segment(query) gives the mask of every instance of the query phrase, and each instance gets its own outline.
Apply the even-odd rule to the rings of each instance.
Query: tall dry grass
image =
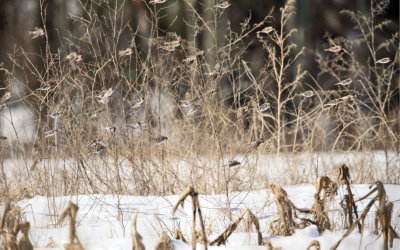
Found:
[[[10,58],[14,63],[12,68],[1,68],[8,76],[8,89],[24,88],[28,93],[2,102],[3,114],[14,111],[10,107],[17,104],[26,106],[34,119],[34,130],[29,143],[8,140],[1,149],[2,161],[1,190],[2,198],[15,200],[36,195],[54,196],[59,195],[94,194],[166,195],[179,193],[190,184],[201,193],[225,193],[228,199],[231,192],[256,189],[270,177],[268,170],[290,178],[283,183],[311,182],[326,172],[313,162],[319,153],[331,154],[358,151],[367,156],[379,149],[386,154],[385,182],[394,183],[399,180],[392,176],[398,165],[390,156],[399,154],[400,125],[398,116],[399,106],[398,66],[399,59],[398,34],[381,34],[389,23],[383,16],[390,1],[372,1],[368,15],[347,11],[341,12],[355,24],[356,38],[328,37],[325,47],[313,52],[319,67],[319,75],[310,75],[297,61],[308,51],[304,48],[298,48],[292,39],[295,29],[290,29],[288,23],[295,13],[295,1],[288,0],[282,8],[271,10],[262,22],[251,25],[251,15],[241,23],[241,30],[235,31],[231,29],[222,9],[214,8],[205,10],[213,14],[206,19],[187,1],[186,9],[193,17],[193,40],[184,40],[179,35],[161,29],[158,25],[164,5],[146,5],[150,25],[148,37],[139,36],[138,27],[131,27],[125,19],[124,1],[116,1],[114,5],[103,3],[101,16],[96,2],[80,2],[83,12],[83,16],[70,16],[77,30],[59,37],[60,47],[53,48],[45,26],[40,37],[44,46],[38,55],[17,47]],[[262,47],[266,53],[261,71],[254,72],[251,61],[244,60],[248,47],[253,44]],[[375,179],[370,176],[383,168],[366,162],[351,170],[357,173],[354,182],[369,182]],[[310,166],[300,170],[297,162],[289,160],[299,154],[310,157]],[[207,33],[210,39],[202,52],[197,42],[201,32]],[[110,88],[115,90],[109,102],[95,96]],[[34,80],[48,90],[28,89],[27,82]],[[276,162],[272,169],[265,165],[265,154]],[[45,4],[41,1],[41,23],[46,23]],[[353,79],[349,86],[334,85],[348,78]],[[13,120],[8,120],[17,138],[22,132],[15,128]],[[332,46],[341,46],[340,52],[325,51]],[[380,64],[379,58],[390,57],[390,63]],[[158,145],[157,138],[161,136],[169,138]],[[138,108],[132,108],[143,97],[144,101]],[[274,18],[279,18],[279,25],[272,27]],[[368,53],[367,60],[362,59],[362,51]],[[92,117],[97,111],[102,111],[97,118]],[[279,168],[288,163],[288,170]],[[218,29],[223,24],[227,29]],[[330,79],[326,83],[319,79]]]

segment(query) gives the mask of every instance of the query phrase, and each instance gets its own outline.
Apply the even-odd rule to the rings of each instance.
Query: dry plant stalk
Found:
[[[15,236],[16,236],[18,226],[21,219],[20,211],[19,207],[14,206],[7,202],[6,205],[3,215],[1,223],[1,227],[0,229],[3,230],[4,228],[7,229],[7,232]]]
[[[70,218],[70,225],[69,229],[70,243],[64,245],[65,249],[70,250],[84,250],[84,249],[80,242],[76,233],[76,228],[75,228],[77,212],[79,208],[78,206],[71,202],[70,201],[69,205],[63,213],[60,218],[58,224],[61,224],[68,215]]]
[[[249,210],[248,213],[248,215],[252,224],[255,226],[257,233],[258,245],[262,245],[263,241],[262,243],[262,234],[261,234],[259,222],[256,216]]]
[[[193,221],[192,232],[192,250],[196,249],[197,238],[196,233],[196,214],[198,211],[199,220],[202,233],[202,239],[204,247],[205,250],[209,249],[208,248],[208,245],[207,236],[205,232],[205,228],[203,219],[199,203],[198,197],[198,193],[196,192],[195,191],[193,187],[189,186],[183,193],[176,204],[173,209],[172,214],[176,214],[175,213],[179,205],[184,206],[184,200],[189,196],[191,196],[192,200]]]
[[[271,189],[274,195],[274,198],[278,208],[280,216],[280,218],[271,222],[269,230],[269,235],[289,236],[293,234],[296,227],[296,224],[293,219],[292,206],[290,201],[285,190],[281,186],[277,184],[270,184]]]
[[[349,228],[339,241],[329,249],[334,250],[339,246],[343,239],[349,236],[353,231],[358,224],[359,226],[361,221],[364,227],[364,221],[366,216],[373,205],[378,199],[379,203],[379,207],[375,215],[375,225],[377,228],[377,223],[380,222],[382,227],[382,232],[384,240],[384,250],[389,249],[389,241],[392,248],[393,244],[394,237],[398,236],[390,224],[391,214],[391,210],[393,203],[387,201],[386,192],[382,182],[378,181],[375,183],[376,187],[367,194],[356,201],[361,201],[368,197],[372,194],[376,192],[377,193],[368,204],[365,208],[363,212]],[[377,230],[374,231],[377,233]]]
[[[4,238],[2,242],[4,249],[11,250],[32,250],[33,248],[32,244],[29,239],[28,235],[30,226],[30,222],[19,223],[21,216],[19,207],[13,206],[7,201],[6,205],[1,222],[1,228],[0,234],[4,234]],[[17,245],[17,235],[21,231],[22,235]],[[3,230],[4,226],[7,230],[7,232]]]
[[[172,245],[171,240],[168,236],[166,231],[163,231],[161,241],[156,245],[155,250],[173,250],[175,249],[173,243]]]
[[[25,222],[18,225],[17,232],[17,234],[20,230],[22,235],[18,243],[18,249],[21,250],[33,250],[33,246],[29,238],[29,234],[30,224],[29,222]]]
[[[238,225],[245,215],[249,210],[247,207],[233,224],[232,224],[221,234],[213,241],[209,244],[212,246],[216,244],[219,246],[222,244],[226,244],[226,242],[228,238],[237,227]]]
[[[351,190],[349,169],[344,163],[340,168],[339,171],[339,181],[341,181],[345,183],[347,189],[347,193],[345,196],[346,207],[345,212],[348,216],[349,224],[350,226],[353,222],[353,211],[357,218],[358,216],[357,207],[354,200],[354,197]],[[359,223],[358,226],[359,232],[361,232],[361,226]]]
[[[266,248],[266,250],[280,250],[283,248],[279,247],[273,247],[271,242],[269,241],[268,240],[265,244]]]
[[[131,230],[133,245],[133,250],[145,250],[145,247],[143,243],[142,242],[142,236],[137,232],[136,228],[136,224],[138,212],[137,210],[131,224]]]
[[[337,185],[326,176],[322,176],[317,178],[316,187],[316,193],[314,196],[314,203],[310,211],[313,214],[314,220],[318,228],[319,234],[325,230],[331,230],[331,226],[329,218],[326,209],[326,197],[331,196],[335,194],[337,189]],[[321,200],[321,192],[323,192]]]
[[[313,240],[308,246],[306,250],[310,250],[312,248],[310,247],[315,247],[315,250],[320,250],[320,245],[319,241],[315,240]]]
[[[181,230],[177,229],[175,229],[174,232],[174,239],[179,240],[185,243],[187,243],[187,242],[182,233]]]
[[[5,233],[5,234],[4,238],[2,242],[3,242],[3,246],[5,250],[18,250],[18,246],[16,242],[16,239],[14,235],[10,233]]]

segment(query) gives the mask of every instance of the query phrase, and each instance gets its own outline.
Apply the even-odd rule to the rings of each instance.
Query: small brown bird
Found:
[[[232,167],[242,164],[238,161],[236,160],[229,160],[228,163],[228,167]]]
[[[231,5],[230,1],[224,1],[220,2],[221,3],[215,5],[215,7],[222,9],[226,9],[227,8]]]
[[[236,115],[237,119],[239,119],[245,116],[246,114],[247,112],[248,114],[249,108],[246,106],[242,107],[240,107],[240,108],[236,110]]]
[[[215,79],[221,75],[221,65],[222,64],[218,63],[214,66],[214,70],[211,72],[207,74],[212,78]]]
[[[103,128],[110,133],[112,134],[110,135],[114,135],[116,131],[116,127],[114,126],[110,126]]]
[[[333,46],[324,50],[326,51],[333,52],[333,53],[337,53],[341,51],[342,51],[342,47],[340,46]]]
[[[124,50],[120,50],[118,53],[118,56],[121,57],[127,56],[133,54],[133,52],[132,48],[128,48]]]
[[[183,60],[183,63],[187,65],[190,65],[196,61],[197,57],[195,56],[190,56]]]
[[[159,4],[164,3],[168,0],[152,0],[148,3],[151,4]]]
[[[111,97],[113,94],[115,90],[115,89],[111,87],[111,88],[108,89],[101,92],[100,94],[96,95],[96,98],[101,98],[99,99]]]
[[[13,94],[12,93],[10,90],[6,90],[6,91],[0,100],[0,103],[4,103],[8,101],[9,101]]]
[[[107,104],[111,101],[111,97],[105,97],[103,98],[99,98],[97,101],[102,104]]]
[[[269,26],[267,27],[266,27],[259,31],[257,31],[258,34],[262,33],[263,34],[268,34],[274,30],[274,28],[270,26]]]
[[[140,134],[142,130],[142,127],[144,127],[144,123],[143,125],[139,120],[137,123],[133,124],[127,124],[127,127],[131,128],[135,130],[136,134]]]
[[[44,36],[45,34],[43,29],[41,28],[36,27],[35,26],[34,31],[29,31],[29,35],[31,36],[31,39],[35,39],[41,36]]]
[[[132,109],[137,109],[141,107],[145,100],[144,96],[143,98],[142,96],[132,107]]]
[[[83,60],[83,56],[79,54],[76,52],[72,52],[65,58],[67,59],[71,62],[73,62],[77,63]]]
[[[46,131],[44,132],[45,138],[51,137],[56,135],[56,133],[60,130],[57,129],[52,130]]]
[[[63,114],[63,112],[58,110],[55,110],[48,115],[48,116],[54,119],[60,118]]]
[[[168,137],[164,136],[157,136],[154,140],[156,141],[156,145],[160,145],[168,139]]]
[[[101,109],[101,110],[95,112],[89,117],[92,119],[94,119],[98,117],[103,114],[104,110],[105,109]]]
[[[309,90],[307,91],[306,91],[300,94],[300,95],[304,97],[309,98],[315,95],[315,93],[313,91]]]
[[[260,107],[259,106],[258,113],[262,113],[268,110],[269,108],[270,110],[270,103],[266,102],[267,103],[263,103]]]
[[[352,83],[352,79],[350,78],[346,78],[348,79],[345,79],[335,84],[337,85],[346,86]]]
[[[250,148],[253,149],[257,149],[263,142],[264,144],[264,139],[260,138],[262,139],[255,140],[250,143]]]
[[[99,139],[97,139],[93,141],[89,146],[94,148],[93,151],[94,154],[101,154],[106,148],[108,146]]]
[[[323,105],[323,107],[330,107],[338,105],[338,104],[342,102],[339,100],[333,100],[331,101],[330,102]]]
[[[50,90],[53,86],[50,84],[43,84],[38,88],[37,87],[36,91],[46,91]]]
[[[392,60],[390,58],[386,57],[381,59],[380,59],[376,61],[376,63],[381,64],[386,64],[390,62]]]
[[[198,106],[193,106],[193,108],[192,106],[186,114],[186,117],[190,117],[192,116],[199,111],[200,107]]]

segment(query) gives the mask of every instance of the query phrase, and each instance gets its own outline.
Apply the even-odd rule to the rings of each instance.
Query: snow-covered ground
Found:
[[[152,196],[143,197],[127,196],[118,196],[86,195],[84,196],[58,197],[52,198],[37,196],[31,199],[21,201],[16,204],[23,210],[25,219],[31,223],[30,240],[40,249],[62,249],[63,244],[68,242],[69,237],[67,220],[60,226],[56,225],[59,217],[70,201],[76,203],[79,207],[77,218],[77,233],[82,244],[87,249],[132,249],[132,242],[130,230],[131,221],[134,215],[138,210],[137,230],[143,237],[143,241],[147,249],[153,249],[157,243],[163,230],[172,232],[179,227],[187,239],[191,239],[192,212],[190,197],[185,203],[184,209],[179,208],[175,215],[170,214],[179,197],[175,196],[158,197]],[[295,234],[289,237],[268,237],[269,223],[278,216],[276,206],[270,190],[266,189],[257,191],[234,193],[229,194],[229,205],[226,195],[199,195],[200,203],[206,226],[212,223],[212,230],[209,240],[215,239],[228,225],[234,221],[245,208],[249,208],[259,220],[264,240],[270,240],[273,246],[285,249],[305,249],[312,240],[319,240],[322,249],[328,249],[344,235],[343,218],[339,202],[345,192],[341,186],[337,195],[329,204],[329,216],[336,229],[319,234],[315,226],[310,226],[301,230],[297,230]],[[366,221],[366,229],[361,237],[357,229],[341,243],[339,249],[382,249],[383,243],[383,238],[372,234],[374,212],[377,206],[374,205],[368,215]],[[246,222],[242,221],[237,230],[231,235],[226,246],[218,249],[265,249],[265,246],[257,246],[257,238],[254,230],[250,232]],[[308,184],[284,187],[293,203],[300,208],[310,208],[314,200],[315,186]],[[398,233],[400,230],[400,185],[385,185],[389,200],[394,202],[392,224]],[[369,185],[352,185],[356,199],[369,192]],[[176,249],[191,249],[189,245],[173,240]],[[358,203],[359,215],[370,199]],[[400,239],[396,239],[394,243],[394,249],[400,249]],[[230,210],[232,214],[232,221],[228,216]],[[3,203],[0,212],[5,208]],[[198,248],[203,249],[199,243]],[[209,247],[213,249],[218,247]]]

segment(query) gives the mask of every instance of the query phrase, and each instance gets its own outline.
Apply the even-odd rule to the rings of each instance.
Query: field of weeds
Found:
[[[48,21],[50,2],[39,0],[40,25],[24,33],[41,46],[32,49],[16,45],[0,68],[4,80],[0,93],[2,130],[0,154],[1,159],[0,180],[1,241],[4,249],[61,248],[72,249],[133,249],[210,248],[225,245],[229,248],[270,249],[277,247],[302,249],[399,248],[400,134],[400,98],[399,65],[400,57],[398,25],[384,17],[391,1],[371,0],[367,11],[342,10],[339,14],[353,25],[351,36],[344,37],[328,34],[314,39],[325,41],[317,50],[299,46],[296,22],[296,1],[288,0],[280,7],[268,10],[262,20],[256,22],[250,13],[235,29],[226,14],[236,1],[220,1],[209,4],[186,0],[182,3],[171,0],[140,1],[146,21],[134,27],[129,21],[128,1],[74,1],[80,12],[68,14],[71,30],[59,32],[55,38]],[[172,19],[167,29],[161,25],[176,6],[183,6],[187,17],[183,22],[189,32],[185,35],[170,31],[177,21]],[[312,57],[315,67],[310,71],[305,59]],[[262,51],[261,58],[251,51]]]

